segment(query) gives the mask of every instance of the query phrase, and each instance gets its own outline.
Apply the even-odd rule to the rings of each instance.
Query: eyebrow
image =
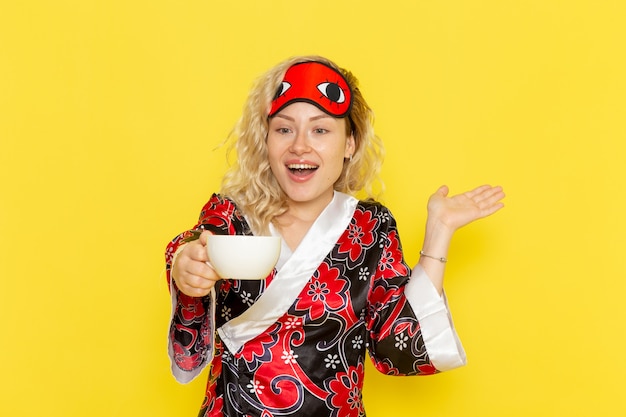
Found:
[[[319,120],[325,118],[331,118],[333,117],[325,113],[323,113],[316,116],[311,117],[308,121],[314,121]],[[289,121],[295,121],[295,119],[287,115],[282,114],[278,114],[273,117],[279,117]]]

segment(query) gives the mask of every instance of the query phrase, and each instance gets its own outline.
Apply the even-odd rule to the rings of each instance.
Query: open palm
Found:
[[[494,213],[503,207],[503,203],[501,201],[505,195],[501,186],[493,187],[489,185],[483,185],[472,190],[454,196],[448,197],[449,190],[447,186],[442,186],[429,198],[428,205],[429,220],[437,222],[447,227],[450,231],[454,231],[474,221],[488,216]]]

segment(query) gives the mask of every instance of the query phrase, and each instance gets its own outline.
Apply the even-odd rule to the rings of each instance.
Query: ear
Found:
[[[346,142],[346,146],[344,156],[344,158],[349,159],[353,156],[356,150],[356,145],[355,140],[353,134],[349,134],[351,135],[347,137]]]

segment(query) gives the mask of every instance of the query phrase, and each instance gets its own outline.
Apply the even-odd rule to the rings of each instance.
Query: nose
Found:
[[[295,136],[291,144],[290,149],[291,152],[298,155],[304,154],[310,150],[310,147],[308,137],[306,133],[300,130]]]

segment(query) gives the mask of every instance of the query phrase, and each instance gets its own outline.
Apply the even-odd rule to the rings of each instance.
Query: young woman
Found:
[[[451,198],[445,185],[430,196],[424,243],[419,263],[412,269],[405,263],[395,220],[387,208],[373,200],[372,187],[381,164],[383,146],[372,130],[372,112],[359,91],[356,77],[322,57],[297,57],[281,63],[261,77],[251,91],[242,116],[235,129],[237,162],[225,176],[221,192],[208,199],[194,228],[177,236],[167,247],[166,262],[173,307],[169,346],[173,373],[180,382],[189,382],[208,364],[210,369],[205,398],[199,416],[365,416],[362,392],[366,350],[378,371],[391,375],[431,374],[464,365],[465,354],[453,327],[443,292],[443,275],[450,239],[458,228],[500,210],[504,194],[500,187],[483,186]],[[207,264],[206,241],[208,234],[274,235],[282,237],[281,255],[275,269],[264,281],[223,279]],[[361,201],[353,196],[360,191],[371,197]]]

